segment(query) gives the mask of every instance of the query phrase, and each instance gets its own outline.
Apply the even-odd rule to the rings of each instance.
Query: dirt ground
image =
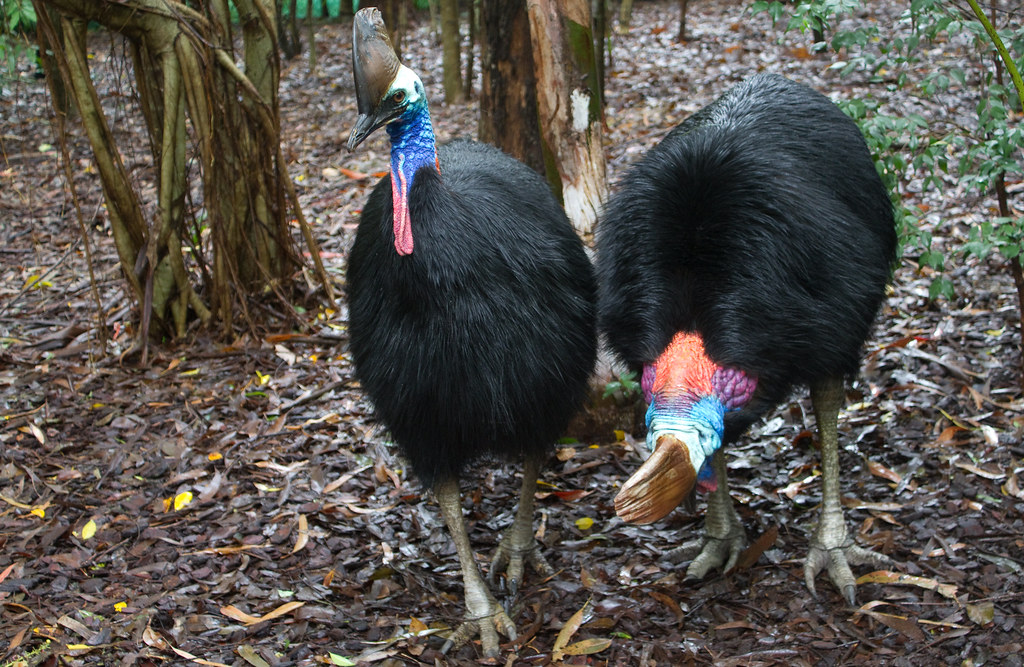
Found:
[[[199,337],[156,348],[147,368],[118,358],[131,345],[132,308],[122,286],[95,173],[79,129],[71,146],[110,344],[99,350],[81,232],[68,201],[42,81],[26,75],[0,89],[0,231],[0,610],[0,665],[451,665],[480,663],[478,644],[441,656],[443,637],[463,616],[458,560],[431,498],[409,474],[358,388],[347,353],[344,309],[311,311],[305,329],[243,337],[228,346]],[[861,373],[850,387],[840,426],[844,505],[858,540],[895,560],[893,571],[859,571],[858,606],[850,609],[823,576],[814,599],[803,586],[802,562],[817,515],[820,481],[809,402],[798,394],[729,451],[732,493],[758,560],[736,571],[690,582],[667,552],[701,533],[703,505],[640,528],[616,518],[611,498],[639,462],[631,411],[603,406],[554,451],[542,476],[537,529],[555,576],[528,578],[517,599],[518,639],[506,642],[498,664],[677,665],[1021,665],[1024,648],[1024,459],[1020,343],[1014,285],[998,259],[952,261],[955,300],[928,301],[929,281],[912,252],[902,258]],[[638,2],[632,30],[614,37],[607,93],[607,147],[612,178],[671,127],[749,73],[774,70],[840,98],[872,95],[890,110],[912,105],[925,114],[971,114],[976,100],[970,87],[934,106],[858,76],[842,79],[830,66],[840,55],[807,53],[808,37],[782,33],[735,1],[707,0],[691,6],[692,40],[676,44],[676,2]],[[387,169],[387,146],[380,136],[352,156],[342,146],[355,117],[348,25],[326,25],[317,30],[319,68],[312,74],[302,57],[286,65],[281,95],[285,154],[339,293],[360,205],[374,179],[354,180],[350,172],[377,173]],[[481,463],[468,470],[462,485],[471,537],[485,569],[501,530],[511,522],[518,482],[516,466]],[[922,193],[912,184],[906,195],[950,257],[972,224],[990,213],[993,202],[971,199],[951,180],[943,192]],[[101,89],[125,136],[139,130],[120,46],[98,36],[91,44]],[[440,52],[423,21],[405,43],[407,65],[420,72],[433,99],[440,100]],[[475,103],[451,107],[435,100],[431,108],[440,139],[475,133]],[[896,23],[898,7],[874,1],[858,20]],[[125,148],[125,162],[143,178],[152,165],[147,148]],[[930,66],[968,57],[957,43],[940,43]],[[1012,206],[1019,207],[1019,184],[1011,183]]]

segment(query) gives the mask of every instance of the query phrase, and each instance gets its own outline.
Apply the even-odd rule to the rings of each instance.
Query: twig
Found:
[[[299,406],[307,404],[336,389],[347,384],[347,380],[338,380],[318,389],[308,391],[289,403],[280,406],[279,413],[283,414]]]

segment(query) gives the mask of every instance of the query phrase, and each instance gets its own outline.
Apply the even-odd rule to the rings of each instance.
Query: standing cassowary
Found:
[[[370,7],[354,17],[353,61],[359,116],[347,144],[350,150],[384,124],[391,141],[391,173],[375,187],[363,210],[347,269],[351,345],[357,376],[421,482],[433,488],[460,558],[467,607],[466,620],[445,648],[480,634],[485,655],[498,654],[498,631],[514,638],[516,628],[483,581],[463,521],[458,479],[462,467],[481,456],[526,460],[517,513],[492,562],[491,577],[503,567],[514,592],[526,562],[541,570],[547,568],[533,539],[532,519],[539,466],[585,396],[596,355],[596,287],[592,267],[577,236],[545,181],[529,168],[495,148],[466,140],[436,147],[422,81],[394,53],[379,11]]]
[[[855,582],[849,564],[887,564],[888,558],[854,545],[847,533],[840,501],[837,420],[844,393],[844,377],[857,372],[863,344],[884,296],[895,255],[896,239],[892,206],[858,128],[827,97],[778,75],[757,75],[738,85],[671,131],[662,142],[631,167],[607,206],[597,236],[600,324],[612,348],[630,365],[643,371],[643,385],[649,404],[647,445],[655,452],[624,486],[616,499],[616,512],[628,522],[650,523],[666,515],[690,492],[709,457],[718,485],[709,498],[703,549],[687,570],[689,576],[702,577],[714,567],[734,565],[744,544],[743,529],[729,499],[722,445],[734,441],[759,417],[785,399],[795,385],[810,386],[822,449],[823,493],[821,514],[804,568],[806,585],[814,594],[816,575],[824,568],[851,605],[855,599]]]

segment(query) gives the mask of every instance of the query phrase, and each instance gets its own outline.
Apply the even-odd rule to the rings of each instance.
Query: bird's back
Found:
[[[863,344],[882,299],[894,257],[896,240],[891,204],[858,128],[831,101],[810,89],[779,76],[761,75],[747,80],[673,130],[628,172],[608,204],[598,231],[598,264],[602,326],[613,348],[629,363],[639,365],[653,361],[678,330],[698,331],[710,356],[721,365],[740,367],[759,376],[759,394],[772,402],[780,400],[791,385],[856,372]]]
[[[595,288],[592,268],[579,240],[544,180],[519,162],[490,146],[459,140],[439,149],[440,175],[429,167],[418,171],[408,199],[416,242],[413,254],[399,257],[394,248],[390,178],[381,180],[364,208],[348,269],[351,348],[359,378],[378,412],[426,485],[457,472],[464,463],[480,455],[514,456],[550,447],[582,400],[595,357]]]

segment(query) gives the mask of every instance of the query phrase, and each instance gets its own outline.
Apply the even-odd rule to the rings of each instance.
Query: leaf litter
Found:
[[[228,347],[200,338],[158,349],[148,369],[116,361],[131,344],[132,325],[97,184],[81,133],[72,137],[73,171],[88,219],[110,347],[99,355],[92,329],[96,317],[77,228],[66,209],[42,86],[27,75],[0,94],[4,119],[0,221],[7,241],[0,258],[0,664],[153,665],[480,664],[475,646],[440,656],[442,640],[463,615],[458,559],[429,494],[411,477],[359,390],[346,349],[345,310],[311,312],[305,331],[248,334]],[[802,587],[802,563],[821,492],[809,402],[798,394],[729,451],[732,491],[751,544],[740,568],[693,583],[667,554],[700,533],[703,509],[679,510],[652,526],[628,526],[615,517],[611,498],[639,460],[635,419],[580,431],[549,460],[538,497],[538,536],[557,574],[546,580],[527,579],[518,601],[518,640],[505,643],[502,664],[583,664],[608,665],[1021,664],[1024,618],[1024,446],[1014,285],[995,260],[965,262],[952,272],[958,298],[930,304],[927,276],[905,257],[841,419],[843,491],[848,521],[861,542],[896,559],[893,571],[860,572],[859,607],[851,610],[825,581],[814,599]],[[750,17],[741,2],[710,0],[691,6],[691,41],[674,43],[677,2],[637,2],[632,29],[613,40],[607,92],[609,170],[613,177],[675,124],[754,70],[779,71],[843,98],[873,94],[892,108],[908,102],[863,80],[837,78],[826,55],[808,54],[802,35],[779,35],[764,16]],[[345,261],[363,200],[386,166],[387,145],[377,137],[358,155],[342,150],[355,113],[347,26],[318,27],[319,69],[311,74],[302,58],[286,64],[281,83],[282,125],[289,167],[334,279],[343,284]],[[501,530],[512,521],[517,467],[479,464],[463,480],[471,537],[486,567]],[[950,250],[975,211],[953,189],[916,196],[939,243]],[[440,90],[439,50],[424,20],[408,34],[404,52],[431,92]],[[435,124],[442,139],[475,132],[475,106],[441,104],[433,93]],[[124,97],[109,40],[93,38],[101,89]],[[873,1],[868,19],[894,21],[896,8]],[[117,132],[142,137],[139,121],[127,113]],[[943,101],[968,117],[975,102],[965,97]],[[135,154],[140,179],[153,168],[147,155]]]

